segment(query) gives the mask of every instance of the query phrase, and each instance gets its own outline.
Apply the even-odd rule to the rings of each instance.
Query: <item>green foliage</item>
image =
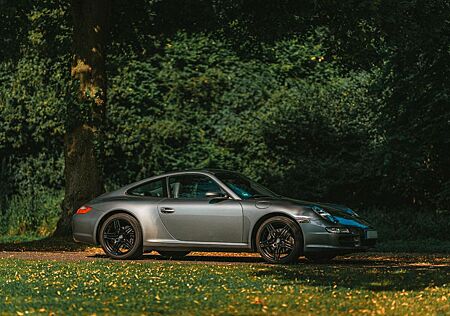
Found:
[[[336,163],[336,153],[356,144],[353,155],[357,156],[366,145],[368,136],[373,129],[370,122],[373,115],[368,90],[373,74],[364,72],[344,77],[336,63],[326,59],[320,45],[322,34],[277,42],[275,47],[267,46],[267,62],[243,60],[225,43],[205,34],[191,36],[179,32],[159,53],[144,61],[131,60],[120,69],[117,76],[111,78],[110,103],[110,140],[107,155],[109,174],[119,175],[125,184],[134,178],[142,177],[151,172],[198,167],[218,167],[242,170],[265,181],[277,176],[282,187],[281,177],[303,168],[304,163],[314,169],[313,163],[324,164],[324,170]],[[313,186],[328,186],[328,179],[312,170],[310,174],[316,174],[315,179],[322,178]],[[305,197],[313,188],[308,190],[290,190],[291,195]],[[292,177],[283,185],[293,187],[300,180]],[[336,182],[346,186],[344,173]],[[330,162],[323,161],[314,155],[317,151]],[[322,191],[315,191],[315,196],[323,196]],[[302,144],[298,134],[307,141]],[[326,147],[331,144],[336,150]],[[264,172],[269,167],[271,174]]]
[[[423,241],[423,247],[420,247],[421,251],[425,251],[427,247],[435,249],[441,242],[448,240],[448,235],[450,219],[450,212],[432,212],[424,210],[418,210],[390,207],[388,208],[370,208],[358,211],[358,214],[362,216],[377,228],[379,235],[379,242],[382,244],[399,241]],[[433,244],[427,244],[426,240],[434,240]]]
[[[272,169],[271,175],[276,182],[280,192],[285,192],[289,195],[311,199],[328,198],[338,200],[345,195],[348,203],[355,195],[359,198],[363,190],[357,187],[366,180],[369,167],[367,153],[373,141],[373,119],[376,115],[371,108],[374,102],[367,92],[371,79],[371,74],[363,73],[349,77],[333,76],[328,80],[317,83],[312,83],[306,80],[302,82],[297,80],[292,87],[278,89],[262,109],[260,135],[260,142],[266,146],[260,160],[270,161],[270,165],[263,169]]]
[[[1,209],[0,218],[2,225],[0,233],[12,236],[32,233],[38,236],[46,236],[54,231],[60,211],[60,205],[63,195],[61,191],[49,191],[49,189],[44,187],[39,188],[33,187],[28,190],[25,190],[16,195],[12,195],[6,202],[5,207]]]
[[[449,186],[450,174],[450,87],[448,83],[450,76],[450,34],[449,29],[450,3],[446,1],[413,1],[409,3],[397,3],[395,9],[404,12],[396,22],[400,31],[390,38],[391,44],[395,49],[390,57],[385,76],[389,93],[385,103],[381,109],[381,116],[384,120],[382,127],[385,131],[386,145],[382,153],[385,157],[385,165],[382,172],[391,178],[389,182],[385,181],[384,186],[410,203],[424,209],[431,203],[442,209],[449,210],[450,202]]]
[[[104,171],[108,189],[161,172],[186,168],[215,167],[239,170],[265,183],[272,183],[275,191],[298,198],[333,201],[364,209],[407,209],[418,214],[450,210],[449,89],[448,85],[450,57],[449,21],[450,9],[448,2],[412,0],[400,2],[378,1],[245,1],[199,0],[173,1],[140,0],[131,2],[114,1],[108,60],[109,90],[106,129]],[[0,159],[6,184],[1,188],[0,204],[5,214],[6,202],[26,191],[31,197],[24,204],[37,204],[41,198],[33,194],[47,188],[50,192],[58,192],[63,186],[63,138],[65,127],[80,118],[66,108],[75,102],[69,76],[71,29],[70,10],[66,1],[45,0],[38,3],[27,1],[2,1],[0,13]]]
[[[204,34],[190,36],[180,32],[173,40],[168,41],[163,50],[146,61],[130,61],[118,72],[118,76],[111,78],[112,86],[110,93],[110,108],[111,138],[121,134],[121,141],[108,142],[113,146],[106,154],[113,160],[107,164],[114,170],[122,169],[131,177],[141,177],[146,174],[168,170],[211,166],[236,168],[239,153],[234,144],[226,145],[230,141],[234,141],[235,136],[229,131],[245,124],[244,116],[257,109],[268,96],[277,81],[273,73],[264,69],[266,65],[240,60],[226,44]],[[126,168],[120,168],[121,163],[129,160],[124,157],[135,157]]]

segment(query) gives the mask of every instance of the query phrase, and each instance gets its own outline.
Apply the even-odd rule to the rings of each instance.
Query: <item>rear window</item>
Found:
[[[160,179],[147,182],[131,189],[127,191],[128,194],[136,196],[157,197],[167,197],[167,195],[165,185],[165,178],[161,179]]]

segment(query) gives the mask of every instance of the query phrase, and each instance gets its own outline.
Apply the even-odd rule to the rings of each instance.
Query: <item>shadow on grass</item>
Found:
[[[209,253],[206,255],[189,255],[185,257],[181,258],[169,258],[163,257],[154,253],[149,254],[145,254],[139,259],[134,259],[134,261],[145,261],[149,260],[161,262],[176,262],[185,263],[193,262],[204,263],[202,262],[209,263],[264,263],[264,260],[260,257],[253,256],[244,254],[236,256],[236,254],[231,255],[212,255]],[[102,254],[97,253],[87,256],[90,258],[108,259],[109,258],[106,254],[100,253]]]
[[[377,256],[362,258],[336,260],[326,264],[312,264],[301,260],[300,265],[282,266],[272,266],[253,272],[252,275],[258,277],[273,277],[289,284],[295,283],[313,286],[334,286],[338,288],[363,289],[374,291],[395,291],[422,290],[428,287],[442,286],[450,283],[450,266],[448,258],[423,257],[410,255],[405,257],[389,257]]]
[[[211,253],[200,255],[189,255],[183,258],[175,259],[167,259],[153,253],[144,255],[138,262],[160,262],[189,263],[228,264],[241,263],[258,264],[260,268],[256,269],[251,269],[250,276],[255,277],[269,278],[280,284],[325,287],[330,287],[338,289],[367,290],[378,292],[382,291],[423,290],[427,288],[440,287],[450,283],[450,257],[439,255],[376,253],[345,257],[339,257],[329,263],[318,264],[312,263],[301,257],[296,264],[288,265],[275,265],[265,264],[262,258],[248,254],[215,255]],[[97,258],[108,258],[102,254],[97,254],[90,257]]]
[[[398,254],[392,253],[370,253],[355,255],[356,256],[339,257],[328,263],[313,263],[302,257],[294,264],[286,265],[274,265],[266,263],[261,257],[252,253],[223,253],[205,252],[203,253],[195,252],[185,257],[179,258],[165,258],[154,252],[145,255],[135,261],[191,263],[189,262],[204,263],[223,263],[227,264],[240,263],[260,264],[263,268],[259,273],[266,274],[283,275],[289,278],[295,278],[303,273],[303,270],[314,271],[329,271],[345,269],[350,270],[354,270],[363,269],[363,272],[372,273],[369,271],[397,271],[407,270],[424,271],[436,271],[440,273],[450,273],[450,257],[441,255],[426,255],[414,253],[409,254],[407,253]],[[96,253],[86,256],[90,258],[109,259],[107,255],[103,253]]]
[[[46,238],[34,240],[26,241],[6,241],[0,242],[0,251],[13,251],[22,252],[26,251],[45,252],[72,251],[82,251],[91,247],[88,245],[76,243],[69,237],[46,237]]]

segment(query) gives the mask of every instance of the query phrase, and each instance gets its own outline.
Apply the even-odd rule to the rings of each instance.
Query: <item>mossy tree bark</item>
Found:
[[[74,102],[68,103],[67,113],[66,134],[64,140],[65,148],[64,152],[65,158],[65,195],[62,205],[62,212],[56,230],[54,234],[58,236],[66,236],[71,234],[71,219],[74,212],[85,203],[102,193],[104,189],[101,169],[102,127],[105,119],[106,109],[107,81],[105,67],[105,50],[108,34],[108,28],[110,13],[110,0],[71,0],[71,7],[74,24],[73,37],[73,59],[71,69],[71,75],[76,85],[77,96],[73,98]]]

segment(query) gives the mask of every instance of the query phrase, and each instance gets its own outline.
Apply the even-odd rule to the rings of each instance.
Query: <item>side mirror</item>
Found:
[[[220,192],[207,192],[205,195],[206,198],[213,199],[227,199],[228,197],[228,195],[224,193]]]

